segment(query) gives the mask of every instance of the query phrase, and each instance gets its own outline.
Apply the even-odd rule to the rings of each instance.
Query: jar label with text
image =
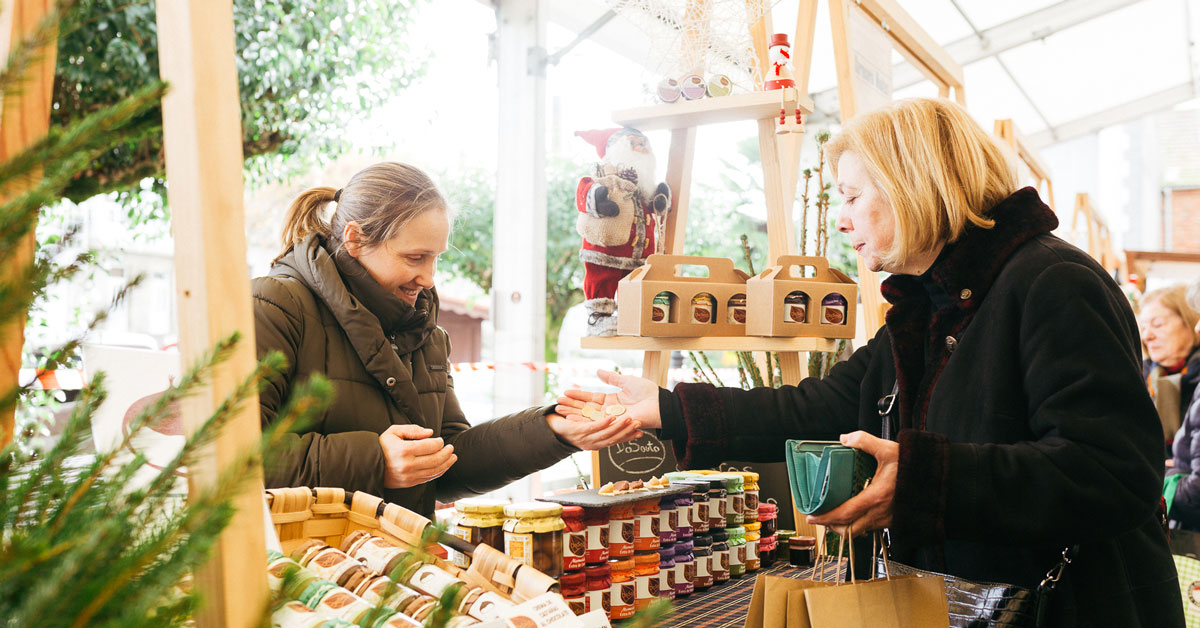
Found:
[[[468,568],[470,564],[470,556],[462,552],[450,549],[451,562],[456,566],[460,568]],[[472,528],[459,526],[455,525],[450,528],[450,533],[468,543],[472,543]]]
[[[517,533],[505,531],[505,553],[510,557],[520,562],[525,565],[532,565],[533,561],[533,533]]]
[[[568,531],[564,531],[563,546],[563,568],[567,570],[575,570],[582,569],[586,563],[587,537],[587,531],[581,531],[574,532]]]
[[[609,557],[608,545],[609,529],[608,523],[600,525],[588,525],[586,532],[586,539],[585,562],[593,564],[600,563],[607,561]]]

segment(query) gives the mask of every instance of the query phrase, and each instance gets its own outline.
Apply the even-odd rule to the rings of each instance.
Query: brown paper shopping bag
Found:
[[[800,593],[809,588],[834,586],[832,583],[764,575],[759,575],[756,581],[744,628],[808,628],[807,611],[801,608],[803,615],[799,622],[793,617],[788,602],[788,593]]]
[[[836,586],[804,591],[804,598],[811,628],[949,628],[949,613],[943,578],[938,577],[894,577],[859,582],[855,580],[853,572],[853,548],[851,543],[851,582]],[[886,548],[883,555],[886,562]]]

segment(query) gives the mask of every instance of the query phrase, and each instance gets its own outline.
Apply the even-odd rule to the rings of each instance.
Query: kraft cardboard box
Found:
[[[790,337],[853,338],[855,334],[855,324],[857,297],[857,285],[841,271],[829,268],[828,261],[822,257],[800,256],[779,256],[775,265],[747,281],[747,322],[744,333],[751,336]],[[844,306],[824,305],[823,300],[832,295],[841,295]],[[805,277],[796,271],[796,267],[810,267],[815,270],[814,277]],[[806,301],[804,305],[787,303],[789,295],[802,296]]]
[[[739,298],[746,302],[748,274],[735,268],[731,259],[655,254],[648,257],[646,263],[619,281],[617,298],[618,308],[618,334],[647,337],[744,336],[746,307],[730,307]],[[707,277],[686,276],[680,273],[685,266],[707,268]],[[655,296],[666,294],[670,302],[669,307],[655,307]],[[693,305],[696,296],[711,300],[711,306]]]

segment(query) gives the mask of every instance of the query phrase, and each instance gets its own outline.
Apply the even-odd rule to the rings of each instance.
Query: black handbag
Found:
[[[1035,590],[1005,583],[979,582],[955,576],[920,569],[887,559],[886,548],[883,555],[875,558],[875,576],[902,575],[937,576],[944,578],[951,628],[1049,628],[1049,614],[1057,584],[1065,570],[1078,553],[1079,545],[1062,550],[1060,559],[1047,573]],[[879,400],[877,406],[882,422],[882,437],[891,440],[892,417],[899,382],[893,385],[892,392]]]

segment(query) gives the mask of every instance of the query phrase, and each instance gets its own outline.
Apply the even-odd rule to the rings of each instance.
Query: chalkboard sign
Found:
[[[671,443],[661,441],[649,431],[645,431],[645,435],[640,439],[612,446],[593,453],[593,468],[594,488],[609,482],[624,480],[644,480],[673,471],[679,470]],[[759,473],[760,500],[774,499],[779,505],[778,528],[783,529],[795,529],[792,502],[785,462],[771,463],[732,461],[723,463],[716,468],[722,471],[746,471]]]

